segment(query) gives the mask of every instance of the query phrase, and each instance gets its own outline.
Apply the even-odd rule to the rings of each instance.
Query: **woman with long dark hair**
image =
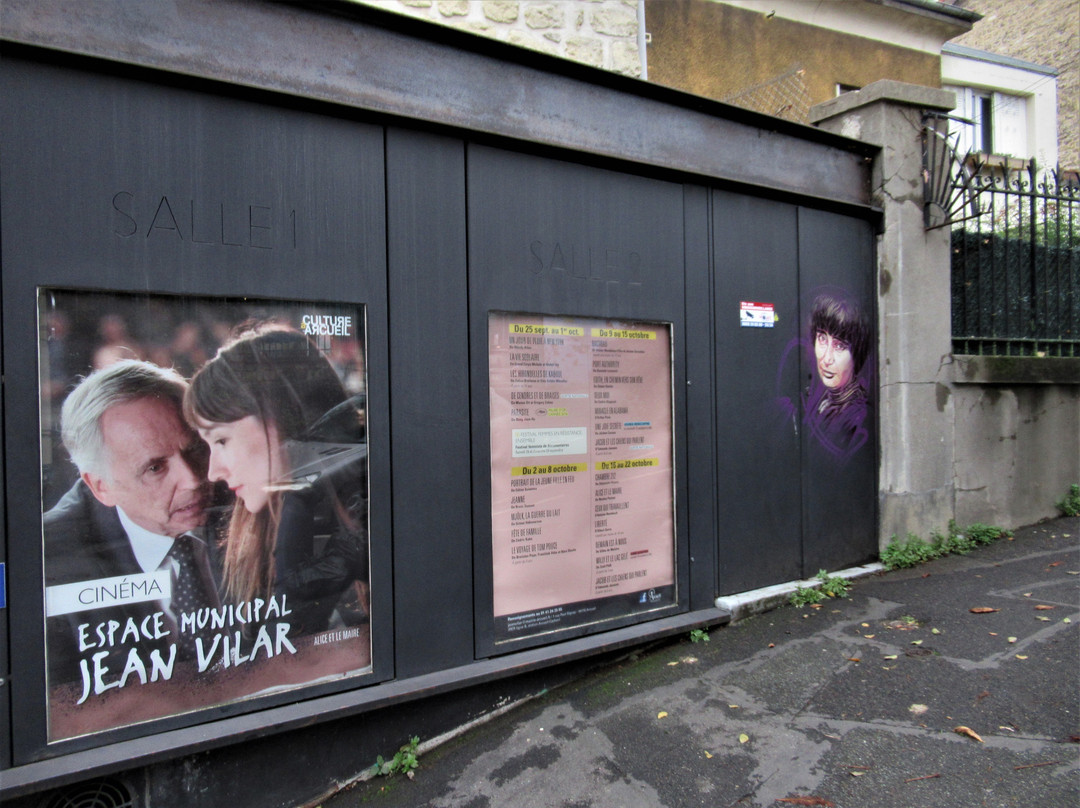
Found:
[[[209,478],[224,481],[236,497],[224,542],[225,597],[236,603],[285,594],[294,632],[304,634],[358,621],[366,615],[367,546],[366,444],[360,411],[324,355],[304,334],[273,324],[244,330],[194,375],[184,401],[185,416],[210,446]]]

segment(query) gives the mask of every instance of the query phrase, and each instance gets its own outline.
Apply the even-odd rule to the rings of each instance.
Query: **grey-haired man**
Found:
[[[146,362],[127,359],[90,374],[66,397],[61,414],[63,440],[81,478],[44,517],[46,593],[62,592],[68,606],[51,607],[46,637],[50,686],[80,680],[84,695],[113,687],[126,676],[140,676],[140,667],[171,671],[178,651],[184,656],[179,630],[177,566],[197,567],[198,587],[207,606],[218,605],[217,594],[207,558],[208,545],[190,535],[205,525],[211,487],[206,478],[207,447],[182,418],[181,403],[187,384],[177,373]],[[124,590],[122,576],[141,583],[143,595],[154,586],[151,576],[164,570],[173,574],[169,597],[139,599],[138,583]],[[181,543],[188,561],[178,561]]]

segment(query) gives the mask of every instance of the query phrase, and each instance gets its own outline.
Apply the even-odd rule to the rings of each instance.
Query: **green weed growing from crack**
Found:
[[[1056,503],[1056,506],[1064,516],[1080,516],[1080,485],[1073,484],[1064,498]]]
[[[1012,535],[1009,531],[996,526],[974,523],[961,530],[951,519],[947,535],[935,532],[928,543],[913,533],[909,533],[907,539],[901,543],[894,537],[882,552],[881,560],[885,567],[890,570],[911,567],[950,554],[965,554],[978,547]]]
[[[372,770],[372,775],[391,776],[397,773],[402,773],[411,779],[414,777],[414,771],[418,766],[418,752],[419,736],[412,736],[407,743],[401,746],[391,759],[387,760],[379,755]]]
[[[830,575],[823,569],[815,576],[819,583],[814,586],[799,586],[789,597],[790,603],[796,607],[823,602],[826,598],[847,598],[851,587],[851,582],[845,578]]]

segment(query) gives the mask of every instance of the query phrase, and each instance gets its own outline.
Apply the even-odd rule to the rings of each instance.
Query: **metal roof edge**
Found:
[[[946,54],[1030,71],[1046,75],[1060,76],[1060,69],[1041,65],[1024,60],[953,43],[945,43],[942,48],[942,55]]]
[[[276,0],[281,4],[324,11],[332,15],[363,21],[403,34],[547,72],[716,117],[837,148],[870,154],[876,153],[876,149],[867,150],[862,142],[825,131],[812,125],[770,115],[654,82],[499,40],[466,30],[351,0]],[[898,0],[902,2],[937,2],[937,0]]]
[[[909,11],[935,17],[944,17],[948,21],[953,22],[958,21],[969,26],[982,19],[983,15],[975,11],[938,0],[869,0],[869,2],[901,8],[908,7]]]

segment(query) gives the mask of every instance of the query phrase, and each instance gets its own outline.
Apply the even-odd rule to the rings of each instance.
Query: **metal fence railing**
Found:
[[[968,200],[966,215],[953,218],[951,236],[952,323],[953,353],[1016,356],[1080,357],[1080,185],[1073,176],[1055,172],[1037,174],[1034,164],[1019,170],[974,166],[974,173],[958,173]]]

